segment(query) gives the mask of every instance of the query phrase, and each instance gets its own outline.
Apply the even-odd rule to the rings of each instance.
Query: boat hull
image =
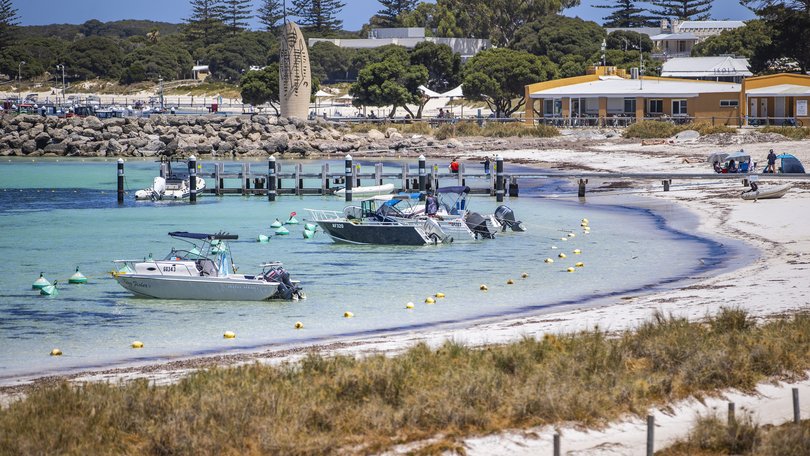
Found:
[[[780,198],[786,194],[789,190],[791,188],[791,184],[786,184],[781,186],[764,189],[759,190],[751,192],[751,191],[742,193],[741,198],[745,200],[773,199]]]
[[[392,193],[394,190],[394,185],[389,183],[390,184],[386,184],[375,186],[364,186],[356,187],[352,189],[352,194],[355,196],[362,196],[383,195]],[[335,195],[340,196],[345,196],[345,189],[340,189],[335,192]]]
[[[324,232],[337,242],[357,244],[402,245],[424,245],[433,242],[420,227],[415,225],[387,225],[389,226],[355,224],[350,222],[336,221],[317,221],[316,223],[322,228]]]
[[[228,278],[159,276],[150,276],[138,274],[121,274],[115,278],[122,287],[135,294],[142,297],[177,300],[235,301],[262,301],[274,298],[278,291],[278,283],[258,280]]]

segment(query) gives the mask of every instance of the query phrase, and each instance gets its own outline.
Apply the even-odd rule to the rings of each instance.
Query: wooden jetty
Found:
[[[501,203],[505,196],[519,197],[519,179],[542,179],[575,180],[578,184],[578,195],[584,198],[589,180],[661,181],[664,191],[669,191],[672,180],[740,180],[744,186],[748,185],[749,176],[756,175],[761,180],[809,180],[810,174],[742,174],[692,173],[634,173],[537,171],[517,173],[504,173],[504,159],[497,155],[490,173],[467,173],[464,162],[460,164],[458,173],[440,172],[438,163],[428,168],[425,156],[419,156],[416,174],[412,172],[408,163],[403,163],[397,172],[385,172],[383,163],[375,163],[373,172],[361,173],[359,165],[355,164],[351,156],[346,155],[343,170],[331,170],[329,163],[322,163],[320,172],[304,172],[302,163],[295,163],[292,171],[282,169],[282,165],[273,156],[268,159],[267,164],[242,162],[239,172],[225,172],[225,162],[213,162],[213,170],[198,168],[196,159],[193,155],[188,161],[189,175],[200,175],[212,183],[199,192],[193,187],[190,200],[195,201],[198,193],[207,193],[217,195],[246,195],[267,196],[269,201],[274,201],[279,195],[324,195],[333,194],[338,186],[345,189],[345,201],[352,201],[352,189],[363,185],[372,186],[394,183],[396,192],[420,192],[423,197],[428,190],[450,185],[464,186],[476,183],[486,185],[470,185],[471,193],[494,196]],[[123,204],[124,188],[124,160],[117,160],[118,182],[118,201]],[[318,186],[305,187],[305,180],[319,182]],[[239,186],[227,187],[225,183],[239,180]]]

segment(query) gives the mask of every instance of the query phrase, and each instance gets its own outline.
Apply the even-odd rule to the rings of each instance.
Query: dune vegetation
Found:
[[[716,315],[698,323],[657,313],[634,331],[612,334],[598,328],[574,334],[523,339],[513,344],[469,347],[449,341],[434,349],[421,343],[396,356],[375,355],[363,358],[310,354],[299,362],[275,366],[257,364],[199,371],[171,385],[157,386],[144,379],[118,384],[92,383],[77,386],[66,382],[32,389],[25,398],[0,411],[0,454],[332,454],[337,453],[366,454],[385,450],[401,443],[430,440],[415,453],[429,454],[462,449],[462,437],[549,424],[576,422],[588,427],[603,424],[627,414],[645,415],[649,407],[689,397],[706,395],[723,388],[750,390],[765,379],[801,377],[810,367],[810,315],[800,314],[758,324],[741,309],[724,309]]]

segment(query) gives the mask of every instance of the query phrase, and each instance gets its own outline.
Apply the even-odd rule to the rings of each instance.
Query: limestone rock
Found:
[[[371,129],[367,134],[368,139],[374,141],[378,141],[386,139],[386,135],[378,130],[376,129]]]
[[[89,116],[84,118],[83,124],[84,128],[89,128],[95,130],[101,130],[104,126],[103,122],[95,116]]]

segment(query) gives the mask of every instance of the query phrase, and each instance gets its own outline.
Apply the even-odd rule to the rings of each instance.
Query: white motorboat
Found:
[[[187,165],[181,168],[185,171],[176,172],[171,168],[172,160],[161,160],[161,175],[154,178],[152,186],[135,192],[135,196],[136,200],[177,200],[189,198],[190,194],[190,176],[187,171]],[[196,189],[198,193],[205,189],[206,184],[204,178],[195,175]]]
[[[377,196],[360,201],[362,206],[346,206],[342,212],[309,209],[312,221],[316,222],[335,242],[359,244],[404,245],[421,245],[453,242],[453,237],[446,232],[436,220],[430,218],[420,219],[412,219],[405,217],[396,217],[392,210],[397,201],[407,198],[407,196]]]
[[[389,183],[381,185],[373,186],[360,186],[352,188],[352,195],[357,196],[361,196],[384,195],[391,194],[394,190],[394,184]],[[340,196],[345,196],[345,188],[335,191],[335,195]]]
[[[112,274],[122,287],[140,297],[182,300],[245,301],[259,301],[275,299],[294,300],[305,297],[297,281],[290,280],[289,274],[280,262],[269,262],[261,265],[262,271],[254,275],[236,274],[227,240],[237,240],[238,236],[225,233],[208,234],[183,232],[170,232],[169,236],[188,242],[192,247],[187,250],[172,249],[167,256],[159,260],[150,258],[142,260],[116,260],[119,269]]]
[[[756,190],[752,190],[746,191],[741,194],[741,199],[746,200],[773,199],[780,198],[786,194],[791,187],[790,183],[774,187],[764,188],[756,187]]]

